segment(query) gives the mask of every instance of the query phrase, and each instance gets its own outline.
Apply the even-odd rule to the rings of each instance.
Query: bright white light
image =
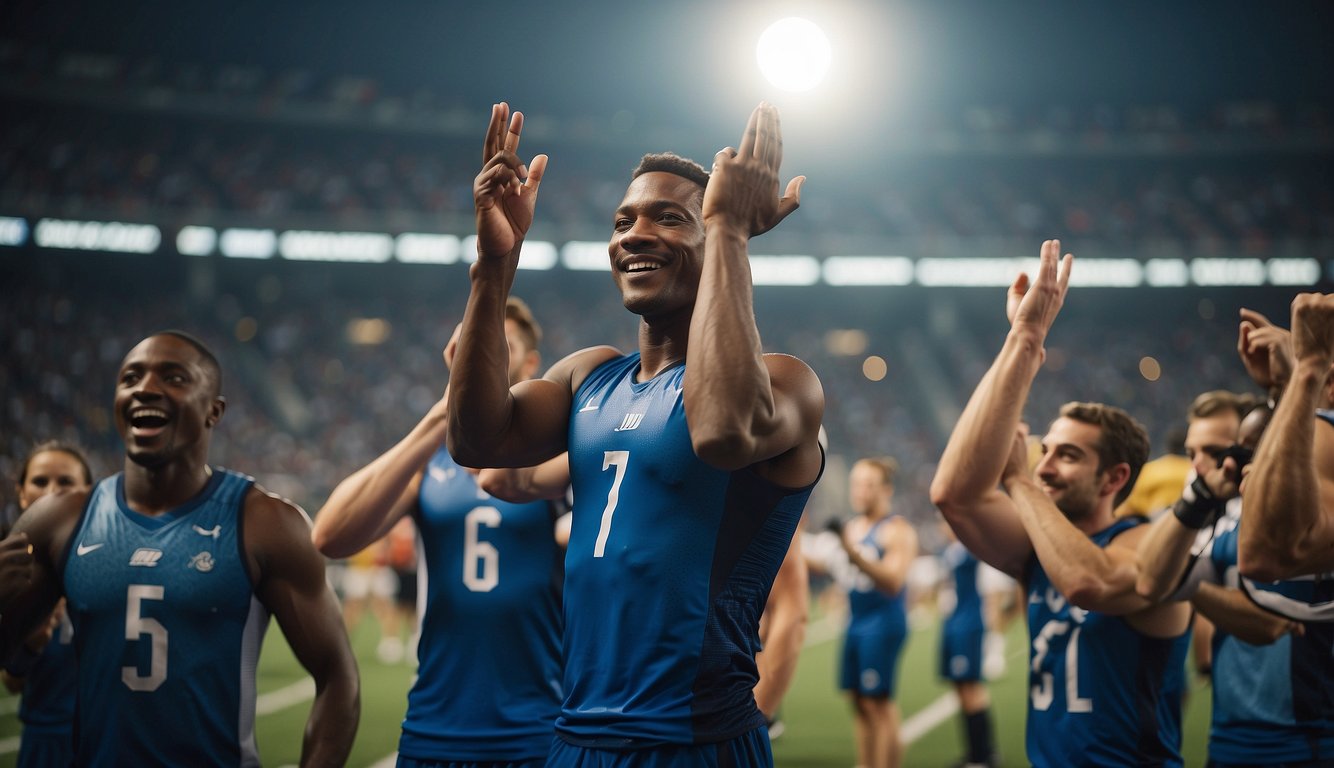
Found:
[[[796,17],[788,17],[773,23],[761,34],[756,51],[757,61],[762,73],[775,86],[786,91],[807,91],[818,85],[828,70],[831,58],[830,42],[821,29],[811,21]]]
[[[405,232],[398,235],[395,241],[395,255],[401,262],[421,264],[451,264],[459,261],[460,241],[457,236],[428,233]]]
[[[189,256],[206,256],[212,253],[217,242],[217,232],[212,227],[191,225],[183,227],[178,233],[176,240],[176,245],[178,253]]]
[[[806,286],[816,284],[820,278],[820,262],[812,256],[768,256],[758,255],[750,257],[753,284],[775,286]]]

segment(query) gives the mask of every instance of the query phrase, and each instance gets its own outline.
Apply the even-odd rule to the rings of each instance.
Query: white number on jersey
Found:
[[[157,620],[141,616],[143,600],[164,600],[164,586],[133,584],[128,586],[125,636],[127,641],[138,641],[142,635],[148,635],[151,642],[149,672],[147,676],[141,675],[135,666],[122,666],[122,681],[130,690],[150,693],[160,687],[167,677],[168,632]]]
[[[478,540],[479,527],[498,528],[501,522],[501,515],[497,507],[479,506],[470,511],[465,517],[465,542],[462,580],[469,590],[476,592],[489,592],[499,584],[499,552],[491,542]]]
[[[1066,694],[1066,711],[1072,713],[1087,713],[1093,711],[1092,699],[1080,697],[1078,690],[1078,642],[1082,627],[1076,626],[1067,644],[1065,662]],[[1033,640],[1033,656],[1031,669],[1038,674],[1049,650],[1052,639],[1070,630],[1070,622],[1062,620],[1049,620]],[[1048,711],[1054,699],[1054,681],[1051,672],[1040,672],[1040,682],[1031,688],[1031,700],[1034,710]]]
[[[608,495],[606,506],[602,514],[599,532],[596,541],[593,556],[598,559],[604,556],[606,544],[610,531],[612,519],[619,500],[619,490],[625,474],[629,458],[629,451],[606,451],[604,457],[603,472],[615,465],[616,470],[614,479]]]

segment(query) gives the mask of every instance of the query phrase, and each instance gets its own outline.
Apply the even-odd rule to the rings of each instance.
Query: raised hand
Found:
[[[476,215],[479,259],[502,257],[511,253],[520,245],[532,223],[538,190],[549,159],[543,153],[535,156],[530,166],[525,166],[517,155],[523,123],[523,114],[515,111],[511,116],[508,104],[502,102],[493,106],[483,148],[483,168],[474,180],[474,199]]]
[[[1044,337],[1063,304],[1068,289],[1073,259],[1072,253],[1060,257],[1060,240],[1046,240],[1040,249],[1040,262],[1036,280],[1031,281],[1026,273],[1021,273],[1008,290],[1006,309],[1007,317],[1013,326],[1027,326],[1037,329]]]
[[[1292,349],[1295,360],[1303,362],[1312,362],[1327,368],[1334,360],[1334,294],[1303,293],[1295,297],[1291,305],[1292,317]]]
[[[750,115],[739,149],[728,147],[716,154],[713,168],[705,193],[703,205],[703,221],[726,221],[743,228],[752,237],[769,231],[800,205],[800,192],[806,177],[798,175],[788,183],[782,197],[778,196],[778,172],[782,158],[781,125],[776,107],[762,102]]]
[[[1257,384],[1265,388],[1284,387],[1289,378],[1292,370],[1292,340],[1289,332],[1271,322],[1267,317],[1253,310],[1242,308],[1240,312],[1241,319],[1238,336],[1238,353],[1248,373]]]

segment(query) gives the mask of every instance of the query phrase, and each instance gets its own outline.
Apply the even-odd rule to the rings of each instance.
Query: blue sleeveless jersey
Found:
[[[1071,606],[1053,586],[1035,555],[1027,567],[1028,617],[1032,641],[1029,676],[1030,692],[1026,743],[1029,760],[1040,768],[1067,768],[1071,766],[1179,766],[1181,699],[1189,631],[1175,638],[1151,638],[1137,632],[1124,619]],[[1147,521],[1143,517],[1124,518],[1089,538],[1103,548],[1118,534]]]
[[[847,589],[850,616],[848,630],[849,634],[907,634],[906,598],[906,588],[891,596],[877,588],[871,578],[859,569],[850,565],[848,572],[851,577]],[[860,550],[870,559],[878,560],[884,557],[885,551],[877,540],[880,530],[891,519],[887,517],[872,524],[858,544]]]
[[[552,506],[546,502],[514,504],[490,497],[442,448],[428,462],[414,515],[424,553],[418,577],[426,579],[424,602],[420,602],[419,675],[410,692],[398,752],[407,757],[432,762],[517,761],[544,758],[550,748],[561,699],[559,645],[562,554],[555,542]]]
[[[800,490],[777,487],[748,469],[725,473],[697,458],[689,439],[681,391],[685,364],[668,369],[651,380],[637,383],[638,353],[608,361],[593,371],[575,394],[568,441],[575,504],[566,568],[564,653],[566,697],[556,730],[565,741],[585,746],[621,748],[723,741],[766,724],[751,692],[757,680],[758,621],[813,484]]]
[[[1231,764],[1278,764],[1334,759],[1334,621],[1304,621],[1305,635],[1286,634],[1274,643],[1261,646],[1249,645],[1218,627],[1213,638],[1213,701],[1209,749],[1211,760]],[[1249,580],[1240,579],[1237,570],[1238,532],[1235,519],[1218,534],[1192,570],[1190,580],[1238,588]],[[1298,591],[1321,588],[1321,583],[1306,579],[1297,583]],[[1254,597],[1259,589],[1278,589],[1288,582],[1246,590]]]
[[[59,730],[69,732],[72,728],[75,707],[77,671],[73,640],[73,625],[66,610],[62,615],[49,641],[38,660],[25,677],[18,715],[26,729]]]
[[[944,620],[942,630],[944,634],[975,632],[982,632],[986,630],[983,612],[983,600],[979,585],[979,560],[961,543],[956,541],[947,546],[942,555],[943,566],[947,569],[954,588],[955,598],[954,608]]]
[[[246,766],[259,765],[254,733],[255,670],[269,614],[254,596],[243,550],[242,507],[254,479],[216,467],[205,488],[185,505],[155,518],[139,514],[126,505],[121,473],[101,481],[93,490],[65,558],[64,583],[78,658],[78,698],[76,720],[76,756],[80,766],[120,765],[131,757],[134,765]]]

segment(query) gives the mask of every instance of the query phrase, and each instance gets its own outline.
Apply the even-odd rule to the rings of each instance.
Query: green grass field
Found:
[[[783,710],[786,732],[773,746],[779,768],[849,768],[854,762],[849,706],[835,689],[835,668],[839,644],[837,634],[818,621],[812,623],[809,641]],[[261,699],[257,733],[265,766],[296,765],[309,701],[301,682],[305,676],[273,624],[261,658],[259,680]],[[352,635],[362,672],[362,718],[349,766],[372,766],[393,754],[413,672],[407,665],[385,666],[375,658],[376,630],[364,622]],[[1008,673],[992,685],[993,711],[1004,766],[1025,766],[1023,743],[1025,701],[1024,662],[1026,658],[1026,629],[1017,621],[1007,636]],[[905,724],[950,691],[935,677],[937,626],[933,623],[915,631],[907,645],[900,668],[899,699]],[[939,768],[952,764],[961,754],[958,715],[950,715],[920,735],[908,748],[906,765]],[[1203,686],[1194,690],[1186,708],[1184,752],[1186,766],[1197,766],[1205,763],[1209,705],[1209,690]],[[13,699],[0,699],[0,768],[15,765],[19,729]]]

